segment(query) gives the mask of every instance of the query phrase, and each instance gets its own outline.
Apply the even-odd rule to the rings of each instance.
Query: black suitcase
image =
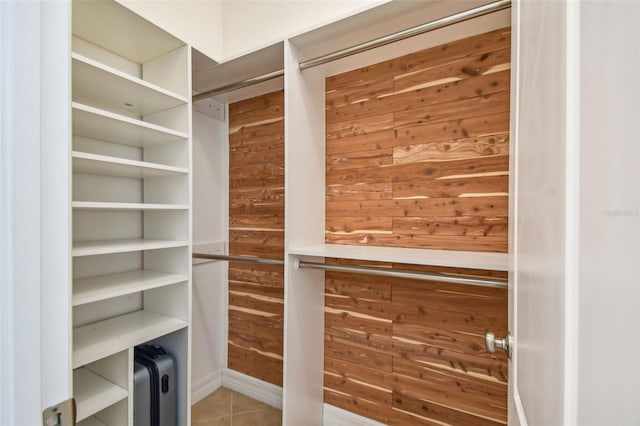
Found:
[[[134,378],[134,426],[177,426],[177,405],[176,366],[173,357],[158,345],[141,345],[135,347]]]

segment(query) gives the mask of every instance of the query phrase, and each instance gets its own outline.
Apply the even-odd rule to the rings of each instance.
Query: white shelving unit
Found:
[[[72,262],[73,266],[73,342],[74,396],[78,404],[78,419],[82,425],[133,425],[133,347],[143,343],[160,343],[177,361],[178,425],[190,425],[191,217],[191,119],[190,47],[112,0],[74,0],[72,12],[72,104],[73,147],[71,152],[73,198],[71,204],[73,232]]]

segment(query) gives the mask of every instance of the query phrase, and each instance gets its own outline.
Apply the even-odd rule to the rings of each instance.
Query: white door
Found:
[[[512,197],[510,327],[516,343],[510,368],[510,424],[553,425],[634,425],[640,423],[640,203],[640,85],[637,71],[640,67],[640,2],[523,1],[513,2],[514,57],[512,119]]]
[[[574,40],[572,2],[560,1],[516,1],[513,5],[513,19],[512,124],[512,205],[510,300],[510,328],[515,342],[509,374],[509,424],[552,425],[573,424],[572,415],[574,380],[573,367],[570,362],[576,349],[573,319],[575,279],[575,231],[571,218],[575,212],[575,184],[573,180],[576,158],[571,157],[576,141],[574,133],[575,83],[566,77],[573,72],[575,51],[570,48]]]
[[[10,2],[0,1],[0,61],[1,79],[0,94],[1,132],[0,169],[1,173],[0,208],[0,272],[2,280],[2,293],[0,298],[1,334],[0,378],[1,398],[0,425],[30,426],[42,424],[42,410],[71,396],[70,251],[70,131],[70,7],[68,2]]]

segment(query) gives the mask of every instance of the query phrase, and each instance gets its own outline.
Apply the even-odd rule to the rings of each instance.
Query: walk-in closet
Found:
[[[630,65],[640,29],[640,6],[618,2],[543,2],[514,0],[194,1],[80,0],[0,3],[2,214],[0,218],[2,265],[2,422],[21,425],[139,426],[147,416],[154,426],[277,425],[292,426],[578,424],[635,424],[640,420],[638,358],[638,195],[637,136],[640,89]],[[625,347],[604,354],[602,336]]]

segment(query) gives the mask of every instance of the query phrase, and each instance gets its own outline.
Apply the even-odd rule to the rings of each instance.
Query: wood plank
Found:
[[[284,117],[284,91],[282,90],[230,104],[229,105],[229,132],[231,135],[243,127],[251,127],[259,123],[280,117]]]
[[[394,93],[398,93],[415,90],[419,88],[435,86],[441,81],[445,80],[452,81],[461,80],[479,76],[488,75],[492,74],[496,72],[510,69],[510,61],[511,51],[508,44],[504,48],[488,52],[474,52],[473,56],[452,61],[442,65],[432,64],[421,69],[414,69],[408,72],[394,75]]]
[[[236,168],[250,165],[255,166],[267,163],[284,164],[284,145],[278,145],[270,149],[263,149],[255,150],[244,148],[245,149],[231,150],[229,152],[229,163],[230,169],[234,170]]]
[[[430,310],[457,312],[465,312],[476,317],[490,318],[507,321],[507,310],[508,294],[506,289],[483,287],[459,284],[451,284],[421,280],[396,278],[392,290],[392,299],[394,306],[402,308],[395,313],[400,314],[410,313],[421,314]]]
[[[239,230],[229,229],[229,242],[261,245],[270,246],[284,247],[284,231],[282,230],[275,231]]]
[[[284,214],[266,215],[251,214],[249,215],[235,215],[229,218],[229,225],[230,229],[235,228],[250,228],[252,229],[257,228],[284,229]]]
[[[510,93],[506,91],[469,98],[436,104],[423,107],[394,112],[393,117],[393,126],[395,129],[462,119],[467,118],[509,112],[510,108]]]
[[[392,354],[384,352],[376,351],[370,348],[358,348],[351,345],[325,338],[324,344],[325,356],[325,364],[333,362],[342,362],[354,364],[377,371],[381,371],[392,372]]]
[[[388,424],[390,411],[388,407],[366,400],[366,399],[334,391],[328,388],[324,388],[324,402],[326,403],[377,421]]]
[[[257,189],[251,188],[236,189],[229,191],[229,205],[252,204],[256,204],[268,202],[274,203],[278,203],[284,206],[284,198],[285,194],[284,187],[279,187],[275,188],[261,188]]]
[[[416,181],[394,182],[392,185],[392,198],[396,199],[405,198],[416,198],[423,197],[434,198],[465,197],[486,195],[503,194],[508,193],[509,185],[509,177],[506,171],[503,175],[494,175],[440,179],[425,181]]]
[[[283,302],[281,299],[264,297],[252,294],[238,293],[231,291],[229,293],[229,306],[248,309],[254,311],[270,314],[282,315],[283,311]]]
[[[324,386],[326,390],[331,390],[350,395],[356,395],[360,398],[383,406],[391,406],[392,389],[385,387],[384,382],[372,383],[372,379],[351,373],[340,372],[330,369],[325,371],[324,378]]]
[[[228,344],[228,368],[271,383],[278,386],[282,386],[282,374],[283,370],[282,363],[282,359],[279,359],[264,355],[256,351],[239,347],[230,343]]]
[[[499,421],[506,421],[507,409],[507,388],[506,384],[492,381],[472,375],[459,372],[446,370],[405,360],[398,357],[394,360],[393,375],[394,381],[393,388],[401,392],[408,392],[419,395],[428,393],[431,401],[485,417],[492,418]],[[464,394],[465,398],[460,398],[459,394]]]
[[[256,315],[250,312],[234,309],[231,307],[228,312],[229,321],[233,320],[237,320],[249,322],[259,326],[274,328],[282,328],[284,323],[284,319],[283,315],[270,314],[269,316],[261,315]]]
[[[504,237],[497,237],[487,236],[487,237],[471,235],[457,238],[456,240],[452,240],[451,236],[409,234],[411,235],[391,234],[354,233],[346,235],[325,234],[325,242],[328,244],[343,244],[369,246],[418,248],[426,249],[443,250],[475,251],[480,252],[508,252]]]
[[[506,422],[489,419],[463,411],[454,409],[445,405],[438,404],[424,397],[401,392],[393,392],[393,407],[410,413],[414,413],[427,419],[442,424],[461,426],[493,426],[507,423]],[[402,418],[399,423],[393,420],[392,424],[405,424],[406,418]]]
[[[262,283],[249,283],[238,281],[229,280],[229,290],[241,295],[243,293],[260,296],[283,300],[284,298],[284,291],[282,286],[269,286]]]
[[[508,236],[508,216],[496,216],[494,217],[435,217],[431,218],[417,217],[393,217],[393,230],[394,234],[418,234],[439,235],[462,236],[472,235],[479,236],[492,236],[505,238],[505,243]]]
[[[441,216],[445,217],[468,216],[503,216],[508,214],[508,196],[493,196],[485,197],[438,198],[381,200],[345,201],[326,201],[326,217],[358,217],[383,216],[400,217],[426,217]]]
[[[396,129],[396,139],[405,143],[415,144],[418,143],[454,140],[468,138],[472,138],[506,132],[509,130],[509,113],[502,113],[472,117],[436,123],[429,123],[400,129]]]
[[[282,356],[283,352],[283,329],[260,326],[248,321],[242,321],[230,318],[228,331],[230,343],[245,348],[257,350],[262,353]]]
[[[284,260],[284,245],[278,246],[259,245],[252,243],[245,243],[229,242],[229,254],[236,255],[265,258],[276,260]]]
[[[498,155],[479,158],[459,159],[448,161],[435,161],[396,165],[377,168],[352,169],[333,174],[326,175],[327,185],[382,184],[390,182],[418,182],[437,179],[442,180],[448,179],[471,178],[487,176],[504,175],[508,173],[509,167],[509,160],[507,155]]]
[[[348,121],[339,122],[331,124],[327,124],[326,129],[326,138],[327,142],[346,137],[361,136],[369,135],[387,130],[393,130],[394,126],[394,113],[392,112],[381,115]]]
[[[327,217],[326,222],[326,234],[346,234],[356,232],[371,232],[382,231],[391,232],[393,227],[393,222],[391,217],[371,216],[366,217]]]
[[[385,114],[391,111],[400,111],[475,97],[483,95],[508,91],[510,87],[510,69],[490,74],[443,83],[438,85],[421,88],[411,91],[397,93],[380,98],[376,98],[363,102],[346,105],[333,110],[327,111],[326,119],[328,125],[340,122],[349,121]]]
[[[229,280],[233,281],[258,284],[274,287],[283,287],[284,275],[284,267],[275,265],[256,265],[243,263],[229,262],[229,272],[228,276]]]
[[[392,321],[374,317],[374,316],[362,314],[358,312],[350,311],[342,309],[337,309],[325,307],[325,327],[332,328],[342,328],[350,330],[362,331],[368,334],[374,334],[388,336],[392,336]]]
[[[326,161],[326,170],[327,174],[332,173],[339,173],[344,170],[358,168],[388,166],[394,163],[393,156],[393,151],[392,147],[387,149],[378,149],[370,151],[360,151],[356,153],[351,153],[335,155],[328,155]]]
[[[284,187],[284,175],[275,175],[277,176],[267,175],[269,176],[255,177],[249,177],[247,178],[243,177],[229,176],[229,190],[232,191],[240,189],[245,189],[249,188],[254,189],[267,189],[280,188]]]
[[[372,184],[338,185],[328,185],[326,188],[326,194],[327,200],[336,201],[374,200],[381,199],[391,199],[393,194],[392,190],[393,185],[390,181],[386,183]]]
[[[403,144],[396,142],[395,133],[393,129],[389,129],[365,134],[357,134],[353,136],[345,136],[337,139],[327,140],[326,145],[326,155],[342,155],[357,152],[364,152],[379,149],[391,148]]]

